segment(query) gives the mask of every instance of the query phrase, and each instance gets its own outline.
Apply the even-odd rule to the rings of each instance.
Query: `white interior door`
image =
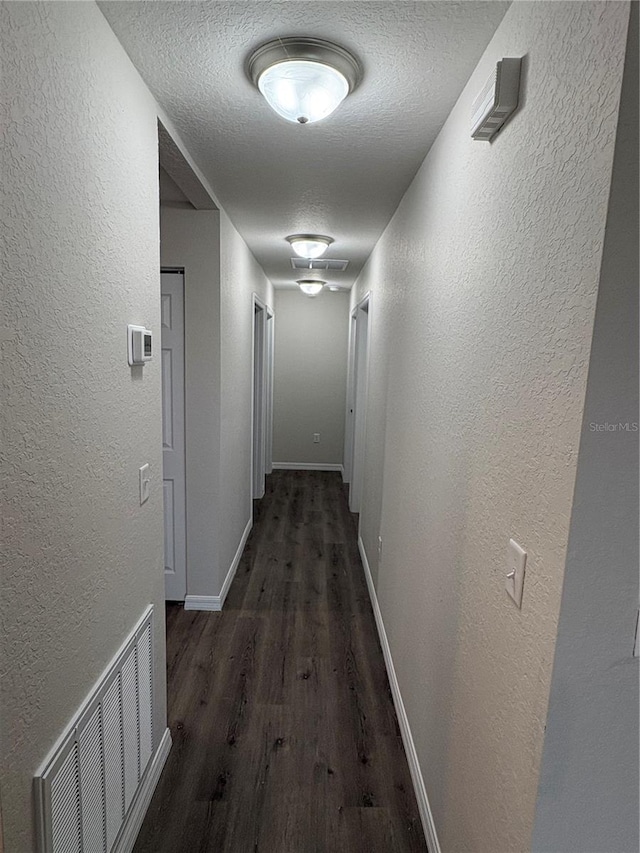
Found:
[[[369,299],[365,298],[359,305],[356,313],[355,332],[354,393],[352,468],[349,495],[349,504],[351,512],[360,512],[363,486],[365,443],[365,430],[368,376],[369,328]]]
[[[254,300],[253,360],[252,449],[252,494],[254,499],[263,498],[265,491],[265,385],[265,308],[258,302]]]
[[[161,272],[161,357],[162,381],[163,470],[164,532],[165,595],[167,600],[184,601],[186,593],[186,488],[185,465],[184,322],[184,276],[182,272]]]

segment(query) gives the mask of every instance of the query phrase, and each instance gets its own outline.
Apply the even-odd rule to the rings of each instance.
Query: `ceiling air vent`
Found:
[[[313,259],[296,258],[291,258],[291,265],[294,270],[305,270],[342,271],[346,270],[349,263],[348,260],[327,259],[323,258]]]
[[[504,58],[497,63],[496,69],[472,104],[471,135],[476,140],[489,141],[500,129],[517,107],[519,94],[521,58]]]

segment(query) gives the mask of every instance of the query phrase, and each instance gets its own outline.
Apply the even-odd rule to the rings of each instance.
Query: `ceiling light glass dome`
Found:
[[[305,279],[297,282],[302,292],[311,297],[315,297],[323,289],[325,282],[323,281],[312,279]]]
[[[296,234],[286,238],[290,244],[295,254],[306,259],[314,259],[318,258],[324,254],[331,243],[333,243],[333,239],[327,236],[310,234]]]
[[[288,121],[303,124],[313,123],[330,115],[356,86],[361,78],[361,71],[357,60],[344,48],[324,40],[300,37],[276,39],[261,46],[248,58],[247,73],[274,111]]]
[[[279,63],[265,70],[258,79],[258,87],[273,110],[288,121],[303,124],[316,122],[330,115],[339,105],[349,93],[349,86],[345,77],[334,68],[317,62],[293,60]]]

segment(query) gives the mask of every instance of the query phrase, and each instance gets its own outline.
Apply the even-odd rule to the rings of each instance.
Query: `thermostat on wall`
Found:
[[[128,327],[128,359],[129,365],[134,365],[143,364],[152,359],[152,332],[142,326],[129,324]]]

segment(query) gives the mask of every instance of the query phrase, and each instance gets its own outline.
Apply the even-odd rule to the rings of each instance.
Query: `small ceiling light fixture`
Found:
[[[341,288],[339,286],[335,285],[331,285],[327,288],[332,292],[336,292],[340,291]]]
[[[310,234],[295,234],[286,238],[295,254],[302,258],[309,259],[316,259],[323,255],[326,251],[330,244],[334,242],[332,238],[327,236]]]
[[[262,45],[251,54],[247,62],[247,72],[250,79],[263,95],[274,111],[290,122],[303,124],[316,122],[330,115],[356,87],[363,76],[359,61],[345,49],[333,43],[321,39],[301,37],[276,38]]]
[[[301,291],[308,296],[313,297],[317,296],[323,288],[326,282],[315,279],[305,279],[297,281]]]

